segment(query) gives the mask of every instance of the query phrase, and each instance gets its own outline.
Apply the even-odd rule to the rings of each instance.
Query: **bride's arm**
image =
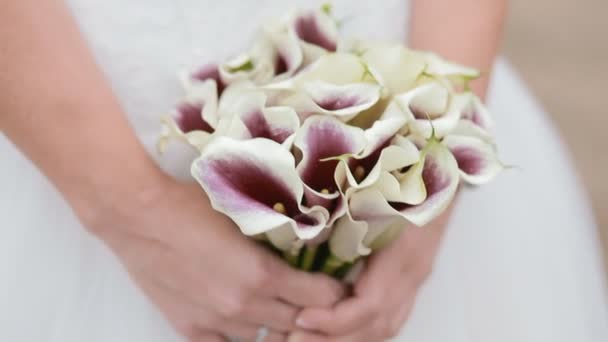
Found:
[[[478,69],[484,72],[483,76],[473,83],[474,90],[482,97],[485,95],[493,63],[500,47],[502,33],[507,7],[508,0],[413,0],[411,8],[411,21],[409,43],[412,48],[434,51],[449,59]]]
[[[32,160],[57,187],[81,215],[92,216],[111,211],[132,193],[140,193],[152,183],[162,184],[163,176],[147,155],[130,128],[107,83],[95,63],[65,7],[58,5],[58,1],[26,1],[4,1],[0,15],[1,22],[0,37],[2,48],[0,55],[0,128],[19,149]]]
[[[272,329],[270,339],[293,328],[298,306],[311,304],[325,306],[334,303],[341,295],[342,287],[330,278],[297,272],[269,253],[243,237],[229,220],[212,210],[200,187],[176,182],[163,174],[142,148],[64,4],[58,0],[14,0],[2,2],[0,14],[0,129],[27,156],[31,159],[63,194],[83,223],[104,240],[121,259],[136,282],[164,312],[176,327],[193,339],[209,341],[223,340],[216,332],[229,333],[246,340],[253,339],[259,326],[265,325]]]
[[[451,209],[423,229],[407,229],[400,239],[371,258],[366,269],[354,287],[354,296],[341,302],[333,310],[319,309],[307,309],[300,316],[298,321],[302,327],[321,331],[328,335],[341,336],[337,339],[331,339],[325,336],[299,332],[303,341],[380,341],[393,337],[398,333],[409,314],[418,288],[430,272],[445,227],[449,219]],[[477,94],[483,97],[487,89],[489,73],[499,48],[506,9],[506,0],[413,0],[411,13],[410,44],[413,48],[434,51],[451,60],[481,69],[486,74],[472,85]]]

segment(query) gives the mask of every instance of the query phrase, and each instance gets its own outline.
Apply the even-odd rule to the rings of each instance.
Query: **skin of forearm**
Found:
[[[483,76],[471,83],[472,90],[483,98],[486,94],[492,66],[499,49],[507,7],[507,0],[413,0],[411,7],[411,14],[408,42],[412,48],[436,52],[445,58],[469,66],[477,68],[483,72]],[[457,197],[447,211],[427,226],[431,231],[427,240],[427,246],[428,250],[436,251],[438,245],[454,208]],[[433,260],[435,252],[429,255]]]
[[[103,75],[100,71],[81,36],[75,23],[65,5],[59,0],[22,0],[3,2],[0,18],[0,43],[2,47],[0,60],[0,129],[25,155],[33,161],[61,192],[78,214],[86,218],[100,215],[146,194],[156,182],[164,178],[162,173],[149,157],[135,136]]]
[[[507,0],[413,0],[411,8],[411,22],[409,34],[409,43],[412,48],[433,51],[453,61],[477,68],[483,72],[483,76],[471,84],[472,88],[481,97],[485,97],[492,65],[500,47],[501,38],[507,9]]]

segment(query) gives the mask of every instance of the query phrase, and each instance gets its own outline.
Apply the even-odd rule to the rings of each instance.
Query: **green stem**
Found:
[[[333,276],[335,273],[344,263],[343,261],[330,254],[324,263],[322,267],[322,272],[328,275]]]
[[[301,269],[306,271],[310,271],[314,263],[318,248],[318,246],[306,246],[304,251],[302,263],[301,265]]]
[[[284,251],[283,256],[284,259],[292,266],[297,268],[298,267],[298,263],[299,255],[297,254],[292,253],[292,251]]]

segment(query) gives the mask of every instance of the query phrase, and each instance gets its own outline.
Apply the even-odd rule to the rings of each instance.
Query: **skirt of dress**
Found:
[[[598,342],[608,341],[608,307],[597,233],[588,202],[574,172],[573,164],[550,121],[508,65],[499,61],[490,92],[489,105],[497,121],[499,146],[503,160],[518,167],[503,173],[494,183],[479,189],[465,189],[445,238],[432,275],[419,294],[412,316],[395,342],[488,342],[539,341],[568,342],[575,341]],[[0,136],[0,181],[0,341],[39,342],[171,342],[180,340],[159,312],[132,283],[120,263],[103,244],[85,232],[61,197],[28,160],[23,157],[5,138]]]

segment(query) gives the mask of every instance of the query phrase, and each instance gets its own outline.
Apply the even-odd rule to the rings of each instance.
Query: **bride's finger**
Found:
[[[262,298],[260,299],[252,300],[244,311],[241,317],[248,322],[255,324],[267,326],[267,327],[280,332],[287,332],[295,330],[295,321],[300,309],[276,299],[266,298]]]
[[[275,292],[274,295],[291,304],[302,307],[329,307],[343,298],[346,293],[346,287],[334,279],[323,274],[314,274],[296,270],[283,263],[280,267],[282,271],[275,273],[273,284]]]
[[[395,305],[393,310],[387,315],[386,319],[388,322],[388,329],[390,332],[395,334],[399,332],[409,317],[411,311],[416,297],[415,297],[417,290],[417,286],[415,281],[411,279],[411,275],[406,274],[402,277],[406,278],[399,283],[404,284],[410,284],[401,291],[397,291],[393,290],[393,295]]]
[[[219,334],[208,331],[203,330],[199,330],[196,334],[190,338],[190,342],[229,342],[229,340],[221,335]]]

